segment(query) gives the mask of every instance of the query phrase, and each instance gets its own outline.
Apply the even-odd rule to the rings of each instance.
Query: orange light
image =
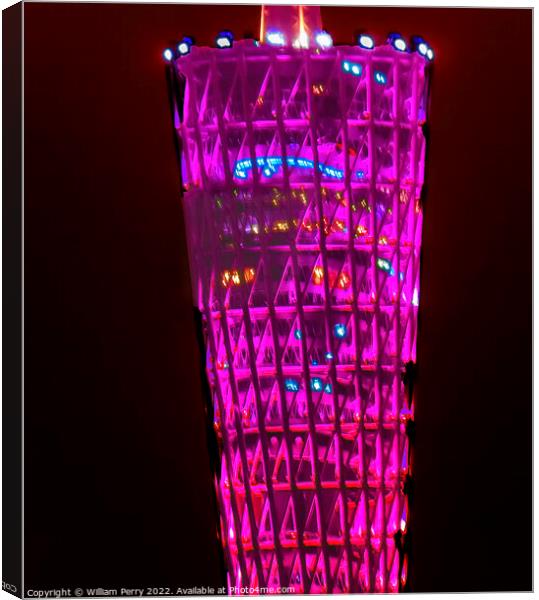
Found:
[[[222,273],[221,280],[223,287],[227,287],[231,277],[230,271],[226,270]]]
[[[259,40],[260,42],[264,42],[265,28],[265,8],[262,4],[261,11],[260,29]]]
[[[317,265],[314,269],[312,277],[313,283],[316,285],[321,285],[323,282],[324,274],[323,267]]]
[[[315,228],[316,225],[314,224],[309,220],[304,220],[302,224],[302,228],[310,232],[312,232]]]
[[[344,221],[337,219],[336,219],[333,224],[332,227],[332,231],[341,231],[341,232],[345,230],[345,225]]]
[[[307,33],[305,29],[304,10],[304,6],[299,6],[299,33],[298,38],[296,42],[298,46],[303,48],[308,47],[308,38]]]
[[[285,232],[289,230],[289,223],[286,221],[281,220],[279,221],[275,221],[272,228],[274,232]]]
[[[330,231],[330,226],[327,217],[323,217],[322,221],[324,233],[327,235],[328,235]]]
[[[359,224],[356,229],[356,236],[363,236],[368,234],[368,232],[367,228],[363,225]]]
[[[221,276],[221,282],[224,287],[236,286],[240,285],[241,281],[240,276],[238,270],[224,270]]]
[[[248,267],[244,269],[244,278],[246,282],[246,283],[250,283],[254,281],[256,272],[255,273],[255,269],[251,267]]]
[[[349,275],[345,272],[341,272],[338,279],[337,284],[340,289],[347,289],[350,285],[351,280]]]

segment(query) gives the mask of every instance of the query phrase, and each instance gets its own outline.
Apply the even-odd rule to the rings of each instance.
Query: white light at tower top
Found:
[[[363,34],[359,36],[359,41],[358,39],[359,44],[362,48],[369,49],[370,49],[374,48],[375,42],[374,44],[374,40],[371,36],[364,34]]]
[[[167,49],[164,50],[163,55],[164,59],[167,61],[171,61],[173,57],[173,53],[172,50],[167,48]]]
[[[219,37],[216,42],[218,47],[221,48],[228,48],[232,46],[232,44],[229,38],[227,37]]]
[[[331,35],[324,31],[316,33],[315,40],[318,46],[325,49],[332,47],[333,41]]]
[[[228,48],[232,47],[233,39],[233,34],[228,31],[224,31],[218,34],[216,39],[216,43],[217,47],[221,49]]]
[[[402,38],[400,37],[396,37],[393,41],[393,47],[399,51],[404,52],[406,51],[407,47],[406,41]]]
[[[420,42],[417,48],[419,53],[423,56],[427,55],[428,51],[428,47],[426,43],[424,42]]]
[[[434,53],[432,49],[430,48],[428,48],[426,55],[429,60],[433,60],[434,56]]]
[[[285,38],[283,33],[279,31],[271,31],[266,34],[266,41],[270,44],[276,46],[284,46],[285,44]]]
[[[178,52],[182,55],[188,54],[190,50],[190,46],[187,42],[183,41],[178,46]]]

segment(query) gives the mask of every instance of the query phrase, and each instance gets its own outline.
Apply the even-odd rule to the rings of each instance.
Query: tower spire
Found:
[[[262,5],[261,9],[260,32],[260,41],[265,41],[267,32],[277,31],[283,34],[287,46],[294,46],[308,47],[313,45],[313,34],[322,28],[320,6],[270,5]]]

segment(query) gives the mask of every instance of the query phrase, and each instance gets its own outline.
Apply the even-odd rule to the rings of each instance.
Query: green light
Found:
[[[388,260],[382,258],[378,258],[377,261],[377,267],[381,270],[389,274],[390,275],[394,275],[394,270],[391,264]]]

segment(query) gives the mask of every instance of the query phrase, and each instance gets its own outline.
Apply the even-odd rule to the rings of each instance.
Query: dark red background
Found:
[[[218,585],[222,583],[212,496],[177,169],[161,51],[185,33],[208,45],[221,27],[239,34],[258,31],[258,6],[25,4],[25,114],[26,584],[30,588]],[[531,10],[322,8],[324,24],[339,43],[349,43],[359,27],[381,36],[390,31],[424,35],[436,50],[431,109],[421,297],[411,584],[414,591],[531,590]]]

